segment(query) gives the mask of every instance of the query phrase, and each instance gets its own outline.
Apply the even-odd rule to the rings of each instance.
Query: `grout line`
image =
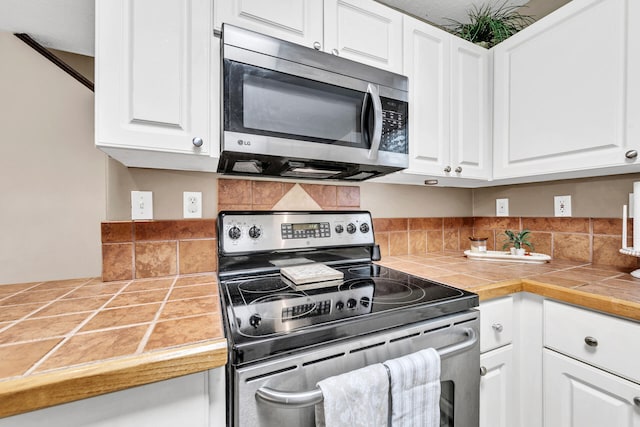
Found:
[[[160,316],[164,309],[169,298],[175,287],[178,277],[176,276],[173,281],[167,293],[150,324],[142,338],[134,354],[139,354],[143,351],[146,346],[151,335],[153,330],[154,330]]]
[[[2,307],[10,307],[23,305],[43,303],[40,307],[29,312],[22,317],[13,321],[9,321],[9,325],[4,327],[5,328],[0,328],[0,333],[1,333],[21,322],[33,315],[55,303],[63,299],[67,295],[75,291],[81,287],[86,285],[94,279],[87,279],[87,281],[75,287],[69,288],[69,291],[46,303],[42,302],[37,302],[4,306]],[[42,282],[38,284],[46,283],[47,282]]]
[[[15,296],[25,292],[46,282],[37,282],[32,285],[32,286],[19,290],[4,297],[0,297],[0,302],[4,300]],[[4,285],[0,285],[0,287],[2,286]]]
[[[38,361],[31,366],[27,371],[22,374],[23,378],[31,374],[53,354],[67,342],[83,327],[91,320],[111,302],[119,295],[130,285],[132,281],[127,281],[129,282],[125,285],[101,306],[93,311],[93,314],[89,315],[84,321],[67,333],[61,341],[48,352]]]

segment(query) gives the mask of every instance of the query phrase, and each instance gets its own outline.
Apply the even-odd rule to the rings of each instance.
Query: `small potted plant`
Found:
[[[534,18],[528,15],[524,15],[519,12],[520,5],[508,5],[506,0],[502,4],[494,3],[495,4],[473,5],[467,13],[469,22],[464,23],[451,19],[447,19],[451,22],[450,26],[453,33],[467,40],[486,48],[490,48],[503,41],[524,28],[534,22]]]
[[[518,232],[506,229],[504,233],[505,237],[505,241],[503,246],[503,250],[510,248],[511,254],[521,256],[525,254],[525,250],[524,246],[528,246],[531,251],[535,250],[533,244],[529,241],[530,235],[530,231],[526,229]]]

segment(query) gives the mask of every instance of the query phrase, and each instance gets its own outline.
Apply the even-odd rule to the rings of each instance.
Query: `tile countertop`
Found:
[[[221,320],[216,275],[212,273],[117,282],[102,282],[98,279],[83,279],[0,286],[0,417],[6,416],[218,367],[226,365],[227,351]],[[470,261],[458,251],[415,256],[385,257],[380,264],[478,293],[482,300],[525,291],[640,321],[640,280],[619,269],[565,261],[554,261],[541,265],[517,263]]]
[[[528,292],[635,320],[640,321],[640,281],[629,274],[630,270],[607,266],[601,266],[569,261],[553,261],[543,264],[538,264],[476,260],[469,260],[461,252],[447,252],[423,255],[412,255],[393,257],[385,257],[380,264],[443,283],[477,293],[481,301],[522,291]]]
[[[223,366],[227,359],[227,348],[221,321],[216,274],[212,273],[177,277],[116,282],[103,282],[98,279],[81,279],[12,285],[0,285],[0,403],[0,418],[32,410]]]

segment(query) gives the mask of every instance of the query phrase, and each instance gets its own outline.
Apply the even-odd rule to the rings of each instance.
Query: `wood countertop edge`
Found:
[[[226,339],[222,338],[197,344],[178,347],[166,350],[144,353],[139,355],[37,374],[22,378],[0,382],[0,418],[99,395],[216,368],[227,364],[227,346]]]
[[[582,307],[633,320],[640,321],[640,304],[630,301],[613,297],[595,294],[575,289],[527,279],[517,279],[484,285],[470,290],[477,294],[481,302],[500,297],[520,292],[528,292],[544,297],[553,299]]]
[[[564,287],[532,280],[522,279],[523,287],[523,291],[534,293],[541,296],[561,301],[582,307],[638,321],[640,321],[640,304],[635,302],[609,296],[600,295],[571,288]]]

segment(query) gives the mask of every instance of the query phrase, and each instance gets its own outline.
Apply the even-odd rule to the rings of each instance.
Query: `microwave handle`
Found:
[[[382,105],[377,86],[368,83],[367,91],[363,103],[361,118],[361,127],[365,135],[365,128],[370,131],[366,133],[370,139],[370,147],[367,159],[376,160],[378,156],[378,152],[381,140],[382,130]],[[368,103],[371,102],[373,110],[373,118],[372,123],[370,123],[368,111],[369,112]]]

